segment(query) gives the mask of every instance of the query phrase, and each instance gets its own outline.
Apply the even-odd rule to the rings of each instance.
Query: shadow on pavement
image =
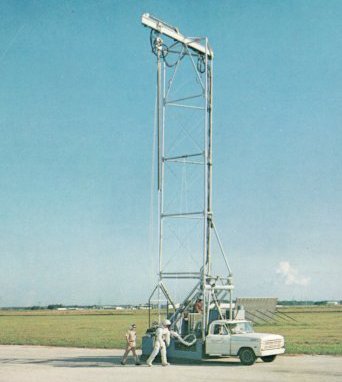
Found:
[[[21,358],[17,359],[13,358],[4,359],[0,359],[0,364],[32,364],[49,365],[55,367],[85,368],[94,367],[98,367],[102,368],[109,367],[147,367],[144,361],[141,362],[141,366],[135,366],[133,358],[128,358],[126,365],[121,365],[122,356],[106,356],[96,357],[86,356],[84,357],[74,357],[50,359],[45,359]],[[199,361],[195,361],[178,359],[176,360],[171,360],[171,365],[201,366],[223,366],[227,367],[238,366],[242,366],[240,363],[233,359],[214,359]],[[160,361],[155,360],[153,364],[155,366],[161,366]]]

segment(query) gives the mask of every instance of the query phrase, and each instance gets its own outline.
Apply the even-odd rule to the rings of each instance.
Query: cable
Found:
[[[203,55],[199,55],[198,57],[197,64],[197,68],[198,72],[202,73],[201,74],[205,73],[205,59]]]
[[[158,56],[157,50],[161,50],[161,56],[164,61],[166,65],[166,66],[170,68],[175,66],[184,58],[185,54],[183,48],[180,52],[170,51],[179,44],[181,43],[178,41],[169,46],[163,43],[162,39],[159,37],[160,33],[152,29],[151,28],[150,37],[150,44],[152,52],[154,55]],[[176,61],[172,63],[168,61],[167,62],[166,56],[167,57],[169,53],[177,53],[178,57]]]

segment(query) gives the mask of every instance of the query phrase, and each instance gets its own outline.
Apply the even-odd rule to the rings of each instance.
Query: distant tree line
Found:
[[[47,309],[52,310],[59,309],[57,308],[61,308],[65,307],[61,304],[51,304],[47,306]]]
[[[314,305],[318,306],[330,304],[328,300],[316,301],[306,300],[308,301],[289,300],[285,300],[283,301],[278,301],[278,305],[287,306],[297,306]],[[342,304],[342,301],[336,301],[337,303]]]
[[[37,305],[25,307],[0,307],[0,310],[6,309],[17,310],[51,310],[55,310],[63,308],[68,309],[114,309],[118,306],[114,305],[113,306],[89,305],[72,305],[54,304],[50,304],[46,306]],[[342,305],[342,300],[323,300],[319,301],[309,300],[302,301],[296,300],[281,300],[276,303],[282,306],[317,306],[338,304]],[[138,309],[147,308],[149,305],[144,305],[121,305],[122,308],[129,309]],[[152,309],[157,307],[157,305],[151,304]],[[166,305],[162,307],[166,307]]]

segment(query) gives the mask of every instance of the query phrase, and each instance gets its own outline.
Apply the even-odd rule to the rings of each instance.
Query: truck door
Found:
[[[210,331],[206,339],[206,354],[211,355],[230,355],[230,351],[231,341],[230,334],[229,334],[225,325],[220,323],[216,323],[211,326]]]

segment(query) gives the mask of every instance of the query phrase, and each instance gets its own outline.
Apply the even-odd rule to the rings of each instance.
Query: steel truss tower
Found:
[[[178,29],[148,14],[143,14],[141,23],[151,29],[150,41],[152,50],[157,60],[157,99],[156,103],[157,121],[158,172],[159,236],[159,263],[158,282],[150,297],[149,303],[157,295],[159,318],[162,306],[162,296],[167,302],[167,306],[172,306],[171,321],[174,328],[184,312],[190,308],[197,299],[202,299],[203,309],[201,332],[204,339],[209,320],[210,309],[214,306],[221,312],[220,301],[226,297],[230,304],[230,317],[232,317],[232,274],[214,223],[212,208],[212,141],[213,121],[212,117],[213,105],[213,61],[214,55],[207,38],[189,38],[182,35]],[[167,284],[172,280],[186,280],[192,284],[190,291],[181,304],[177,305]],[[227,270],[225,276],[212,275],[212,250],[214,238]],[[174,236],[174,243],[170,238]]]

